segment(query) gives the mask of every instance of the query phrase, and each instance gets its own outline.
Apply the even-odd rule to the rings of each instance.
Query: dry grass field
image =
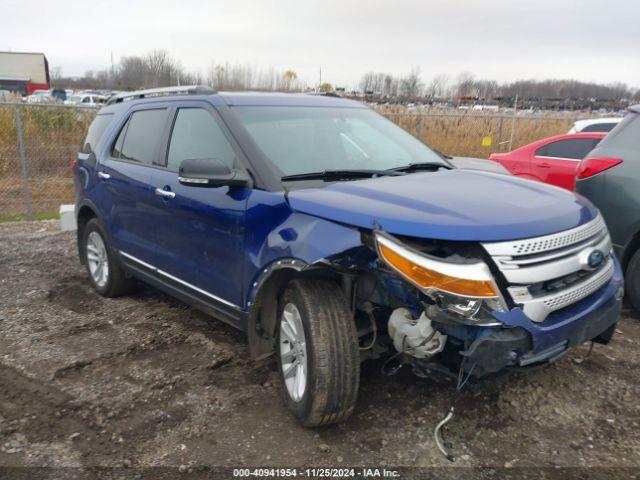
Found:
[[[403,108],[377,108],[376,110],[420,139],[437,150],[450,155],[486,158],[492,153],[499,151],[508,151],[509,143],[499,144],[510,140],[513,128],[512,150],[519,147],[540,139],[565,133],[569,130],[574,121],[581,117],[575,114],[555,115],[547,114],[541,115],[519,114],[514,117],[509,113],[502,114],[496,113],[460,111],[451,110],[445,111],[428,111],[419,113]],[[483,137],[491,137],[491,145],[483,146]]]

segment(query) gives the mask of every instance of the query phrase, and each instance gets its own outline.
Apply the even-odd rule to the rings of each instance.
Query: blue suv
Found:
[[[476,377],[549,363],[585,341],[609,342],[619,316],[623,280],[605,224],[593,204],[563,189],[493,173],[455,169],[446,159],[386,119],[357,102],[326,96],[298,94],[217,93],[203,86],[137,91],[111,98],[92,123],[75,165],[79,254],[97,293],[110,298],[130,292],[139,279],[246,332],[252,357],[277,356],[285,402],[303,425],[314,426],[340,421],[350,415],[356,402],[361,360],[386,357],[409,363],[418,375],[437,369]]]

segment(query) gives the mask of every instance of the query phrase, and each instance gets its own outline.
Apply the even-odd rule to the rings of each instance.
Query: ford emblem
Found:
[[[587,263],[589,268],[594,269],[598,268],[603,262],[605,258],[604,254],[602,251],[595,249],[589,253],[587,259]]]

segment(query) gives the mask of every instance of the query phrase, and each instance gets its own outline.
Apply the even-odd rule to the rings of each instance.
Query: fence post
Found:
[[[422,114],[418,116],[418,121],[416,131],[416,137],[419,139],[421,139],[421,134],[423,127],[424,116]]]
[[[23,183],[23,193],[26,210],[27,218],[30,222],[34,220],[29,189],[27,165],[24,146],[22,117],[21,114],[20,107],[16,105],[15,111],[17,135],[18,139],[19,153]]]
[[[501,152],[502,148],[503,128],[504,122],[504,114],[505,113],[501,112],[500,116],[498,133],[497,150],[498,153]]]
[[[515,132],[515,126],[517,110],[518,102],[518,94],[516,93],[515,97],[513,114],[512,119],[511,131],[509,143],[509,151],[510,151],[514,150],[512,146]]]

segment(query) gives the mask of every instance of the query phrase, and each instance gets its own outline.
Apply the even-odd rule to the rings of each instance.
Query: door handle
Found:
[[[107,173],[102,171],[98,171],[97,176],[102,179],[106,180],[111,178],[111,175]]]
[[[552,166],[551,164],[544,162],[542,163],[540,163],[539,166],[541,168],[551,168]]]
[[[171,199],[175,198],[176,193],[158,188],[156,188],[155,191],[155,195],[162,197],[166,199]]]

